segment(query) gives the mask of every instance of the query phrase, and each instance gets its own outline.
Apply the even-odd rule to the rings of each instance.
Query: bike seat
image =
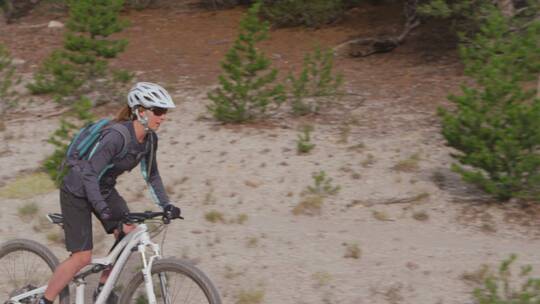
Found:
[[[58,213],[49,213],[47,216],[48,219],[51,223],[61,225],[63,224],[63,215]]]

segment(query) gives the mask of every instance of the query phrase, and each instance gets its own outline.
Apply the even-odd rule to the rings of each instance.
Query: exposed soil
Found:
[[[412,33],[404,45],[389,53],[354,59],[337,56],[335,68],[344,74],[347,95],[319,115],[296,119],[284,113],[264,122],[239,126],[223,126],[208,118],[206,93],[217,81],[220,70],[219,63],[234,40],[244,8],[206,12],[186,1],[185,5],[125,12],[132,25],[119,35],[129,40],[128,49],[112,62],[113,66],[137,72],[137,79],[165,84],[178,103],[178,109],[169,115],[169,121],[160,132],[159,166],[168,190],[183,209],[187,220],[169,227],[166,254],[192,259],[211,277],[224,297],[224,303],[234,303],[241,290],[264,290],[264,303],[471,303],[472,284],[462,278],[482,264],[495,265],[512,252],[519,253],[521,263],[528,263],[540,270],[540,223],[535,220],[539,211],[536,206],[523,207],[494,203],[449,170],[452,160],[440,134],[436,108],[447,105],[447,94],[458,93],[459,84],[465,80],[457,55],[455,38],[440,24],[432,23],[422,26]],[[303,55],[315,46],[332,47],[354,37],[369,37],[399,33],[401,29],[400,6],[389,5],[386,10],[367,4],[349,12],[342,20],[318,30],[300,28],[274,29],[261,47],[280,70],[281,77],[301,67]],[[36,113],[59,111],[51,101],[41,100],[8,113],[5,137],[8,152],[0,155],[0,178],[7,183],[25,170],[35,170],[52,149],[45,141],[57,126],[58,118],[32,119]],[[11,25],[0,24],[0,43],[6,44],[15,58],[24,60],[18,71],[31,74],[54,48],[61,46],[63,30],[45,27],[51,19],[65,21],[65,15],[41,9]],[[21,223],[15,207],[30,201],[39,202],[42,213],[58,210],[57,192],[25,200],[8,198],[0,205],[2,241],[17,236],[47,242],[43,233],[29,233],[33,224]],[[306,197],[301,193],[313,182],[311,173],[324,171],[340,189],[338,195],[325,197],[319,216],[295,215],[291,212]],[[135,210],[151,208],[138,172],[132,172],[120,180],[118,187]],[[295,153],[299,126],[307,123],[315,126],[312,141],[317,145],[307,156]],[[228,223],[209,223],[204,216],[211,211],[222,212]],[[105,238],[96,245],[98,254],[104,254],[111,240]],[[50,244],[61,259],[67,255],[61,244]],[[112,104],[99,109],[101,114],[111,113],[118,105]],[[242,213],[249,217],[245,224],[231,223]],[[350,252],[356,245],[360,250],[358,256]]]

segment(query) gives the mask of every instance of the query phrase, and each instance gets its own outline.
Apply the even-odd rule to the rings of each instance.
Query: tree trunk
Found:
[[[539,100],[540,98],[540,74],[538,77],[537,90],[537,92],[536,96]]]
[[[40,0],[4,0],[4,15],[7,23],[11,23],[14,19],[19,18],[25,15],[34,7],[38,4]]]
[[[513,17],[515,14],[515,8],[512,0],[498,0],[498,6],[502,13],[505,17]]]

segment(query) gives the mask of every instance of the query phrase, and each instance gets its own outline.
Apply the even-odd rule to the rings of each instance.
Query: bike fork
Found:
[[[154,261],[160,257],[159,251],[159,247],[147,240],[147,242],[142,244],[138,246],[138,251],[140,252],[143,264],[142,272],[145,284],[145,287],[148,299],[148,304],[156,304],[157,302],[156,297],[153,286],[152,277],[152,272],[151,272]],[[147,261],[146,258],[145,245],[150,244],[154,252],[154,254]],[[160,280],[161,284],[162,292],[164,291],[163,287],[165,286],[160,275]]]
[[[160,273],[159,276],[161,291],[162,296],[165,301],[165,304],[171,304],[171,301],[170,296],[168,290],[167,283],[167,279],[165,274],[164,273]]]

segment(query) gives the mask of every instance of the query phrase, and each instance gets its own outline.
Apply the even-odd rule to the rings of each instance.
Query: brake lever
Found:
[[[162,219],[163,223],[166,225],[170,223],[171,219],[169,217],[165,216],[163,216]]]

